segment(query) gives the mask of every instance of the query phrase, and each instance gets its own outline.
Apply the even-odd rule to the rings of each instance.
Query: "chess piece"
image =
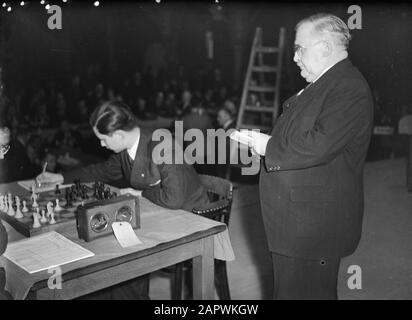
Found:
[[[54,211],[56,212],[60,212],[63,208],[59,205],[59,201],[61,200],[57,199],[54,201],[56,201],[56,205]]]
[[[15,217],[16,219],[20,219],[24,217],[21,211],[20,206],[21,206],[20,199],[17,195],[15,198],[16,202],[16,208]]]
[[[52,211],[50,215],[50,219],[49,223],[52,224],[56,224],[54,212]]]
[[[28,212],[27,203],[24,199],[22,203],[23,203],[22,213],[23,212],[24,213]]]
[[[47,217],[50,217],[53,212],[53,203],[50,201],[49,201],[46,206],[47,208]]]
[[[7,214],[10,216],[14,216],[15,215],[15,211],[13,207],[13,203],[12,196],[9,192],[8,197],[8,210]]]
[[[33,201],[32,206],[34,208],[38,208],[38,204],[37,201],[38,195],[35,193],[33,193],[31,197]]]
[[[42,209],[41,213],[41,217],[40,222],[42,223],[46,223],[48,221],[46,217],[46,214],[44,209]]]
[[[57,198],[61,193],[61,189],[60,191],[59,186],[60,185],[56,184],[55,193],[55,194]]]
[[[2,195],[0,195],[0,211],[4,211],[4,196]]]
[[[4,196],[4,200],[2,201],[4,201],[4,205],[3,212],[6,212],[7,214],[8,210],[8,203],[7,198],[8,197]]]
[[[67,208],[71,206],[71,190],[70,188],[66,188],[65,194],[66,206]]]
[[[33,216],[34,222],[32,227],[34,228],[38,228],[42,226],[41,225],[39,221],[40,216],[39,212],[39,208],[36,208],[36,212],[33,213]]]

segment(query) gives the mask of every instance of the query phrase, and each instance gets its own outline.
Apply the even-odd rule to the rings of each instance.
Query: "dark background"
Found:
[[[93,0],[85,3],[68,3],[54,2],[62,7],[62,30],[50,30],[47,26],[48,13],[38,2],[32,1],[22,9],[16,2],[10,14],[1,7],[3,78],[7,89],[13,91],[34,81],[46,81],[52,79],[63,79],[74,73],[85,73],[88,63],[98,62],[108,77],[144,69],[147,49],[155,42],[164,42],[167,63],[183,64],[192,73],[205,62],[205,31],[213,30],[215,45],[215,58],[213,63],[222,69],[224,77],[238,89],[242,87],[244,75],[255,27],[262,26],[265,44],[276,44],[279,27],[286,27],[285,75],[282,84],[283,97],[293,93],[304,85],[292,60],[292,50],[295,24],[300,19],[316,12],[332,12],[347,21],[350,16],[346,10],[352,3],[284,3],[254,2],[247,3],[220,1],[220,9],[214,16],[212,8],[218,6],[214,1],[192,2],[162,1],[159,5],[153,1],[114,2],[102,1],[100,7],[93,7]],[[350,48],[350,56],[354,64],[360,68],[372,87],[377,89],[385,102],[386,108],[395,109],[412,101],[408,84],[412,81],[410,58],[412,54],[412,5],[396,3],[361,3],[362,13],[362,30],[352,30],[353,39]],[[236,49],[242,51],[240,76],[235,79],[234,52],[235,44],[241,45]]]

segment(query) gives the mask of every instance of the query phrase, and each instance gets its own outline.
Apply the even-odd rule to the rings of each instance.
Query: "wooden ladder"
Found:
[[[278,43],[278,47],[267,46],[263,46],[262,39],[262,30],[259,26],[256,30],[252,46],[247,70],[238,114],[236,124],[236,129],[258,129],[262,132],[269,132],[278,116],[279,106],[279,99],[282,69],[282,62],[285,38],[285,28],[280,28]],[[226,174],[226,178],[230,180],[231,170],[231,165],[229,165]],[[232,157],[235,151],[235,147],[231,147],[230,152]]]
[[[274,47],[263,46],[262,41],[262,30],[259,26],[256,30],[253,42],[243,89],[236,125],[236,129],[259,129],[262,131],[269,131],[278,115],[279,105],[279,98],[282,68],[282,60],[284,47],[285,29],[281,28],[279,33],[278,46]],[[272,65],[269,64],[269,55],[272,55]]]

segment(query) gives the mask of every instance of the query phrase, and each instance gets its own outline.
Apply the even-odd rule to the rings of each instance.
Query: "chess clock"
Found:
[[[87,204],[78,206],[76,213],[76,224],[79,238],[88,242],[100,237],[108,235],[113,233],[111,226],[113,222],[129,222],[134,230],[140,228],[140,210],[138,198],[130,195],[123,195],[115,198],[95,201]]]

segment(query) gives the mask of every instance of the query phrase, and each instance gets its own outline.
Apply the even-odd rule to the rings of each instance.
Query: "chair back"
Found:
[[[227,225],[229,224],[232,203],[233,197],[233,187],[232,183],[228,180],[216,176],[204,175],[200,174],[199,177],[202,183],[207,190],[210,199],[212,203],[210,209],[205,212],[207,216],[215,220],[223,222]],[[207,213],[212,213],[212,215],[208,215]]]

